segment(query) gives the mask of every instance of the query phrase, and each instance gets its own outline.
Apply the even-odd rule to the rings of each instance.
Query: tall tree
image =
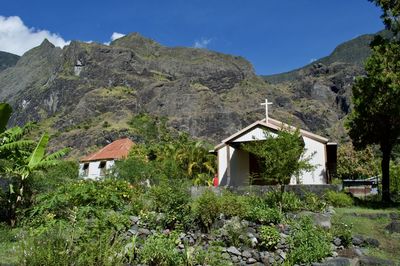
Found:
[[[372,54],[365,64],[366,76],[358,78],[353,87],[353,98],[354,108],[348,122],[349,134],[356,148],[364,148],[369,144],[378,144],[382,153],[382,159],[381,163],[382,173],[382,201],[390,201],[390,175],[389,171],[390,157],[394,146],[398,143],[400,135],[400,44],[397,42],[384,40],[378,37],[374,42],[372,49]]]
[[[369,0],[369,1],[374,3],[379,7],[382,9],[383,13],[381,17],[387,29],[393,33],[395,38],[399,36],[400,30],[400,1],[398,0]]]

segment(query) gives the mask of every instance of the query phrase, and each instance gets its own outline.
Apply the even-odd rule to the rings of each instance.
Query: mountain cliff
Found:
[[[62,49],[56,47],[46,40],[39,46],[25,53],[15,65],[0,72],[0,100],[9,102],[14,106],[13,124],[21,124],[31,121],[38,121],[40,130],[49,130],[53,136],[53,147],[70,146],[76,148],[76,155],[121,136],[128,136],[140,142],[140,137],[132,131],[129,122],[135,115],[145,113],[158,117],[165,117],[171,127],[188,132],[192,135],[216,143],[248,124],[263,117],[263,107],[259,104],[266,98],[274,102],[271,111],[272,117],[330,137],[335,141],[346,137],[343,127],[343,119],[350,109],[351,85],[355,76],[363,72],[360,61],[368,54],[368,45],[357,62],[336,60],[334,55],[346,49],[338,47],[332,55],[302,69],[296,70],[296,77],[277,81],[267,77],[260,77],[256,75],[251,64],[243,58],[202,49],[179,47],[166,47],[137,33],[132,33],[107,45],[74,41]]]
[[[0,52],[0,72],[5,69],[9,67],[15,66],[20,56],[9,53],[1,51]]]

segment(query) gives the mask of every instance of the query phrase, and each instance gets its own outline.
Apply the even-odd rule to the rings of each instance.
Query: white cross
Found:
[[[266,98],[264,103],[261,103],[261,105],[265,105],[266,122],[268,125],[268,118],[269,120],[268,111],[268,105],[272,105],[272,102],[268,102],[268,101]]]

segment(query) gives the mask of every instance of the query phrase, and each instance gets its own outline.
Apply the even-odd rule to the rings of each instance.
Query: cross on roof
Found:
[[[268,98],[267,100],[266,98],[264,103],[261,103],[261,105],[265,105],[265,110],[266,120],[267,125],[268,123],[268,117],[269,119],[268,114],[268,105],[272,105],[272,102],[268,102]]]

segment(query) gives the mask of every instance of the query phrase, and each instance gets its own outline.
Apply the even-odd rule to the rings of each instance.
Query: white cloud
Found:
[[[110,41],[113,41],[120,38],[125,36],[125,34],[120,33],[116,32],[112,32],[114,33],[112,34],[110,39],[112,40]]]
[[[21,19],[20,17],[16,16],[12,16],[8,17],[0,16],[0,51],[4,51],[19,55],[21,55],[27,51],[41,44],[46,37],[51,43],[52,43],[56,46],[63,47],[69,43],[69,41],[65,41],[61,36],[55,33],[52,33],[46,30],[41,30],[33,28],[28,28]]]
[[[309,62],[310,63],[312,63],[316,61],[318,59],[314,58],[311,58]]]
[[[106,42],[103,43],[106,45],[110,45],[111,42],[115,40],[125,36],[126,35],[121,33],[115,32],[113,32],[110,38],[110,41]]]
[[[195,48],[207,48],[207,47],[211,41],[211,39],[201,38],[200,40],[196,40],[193,46]]]

